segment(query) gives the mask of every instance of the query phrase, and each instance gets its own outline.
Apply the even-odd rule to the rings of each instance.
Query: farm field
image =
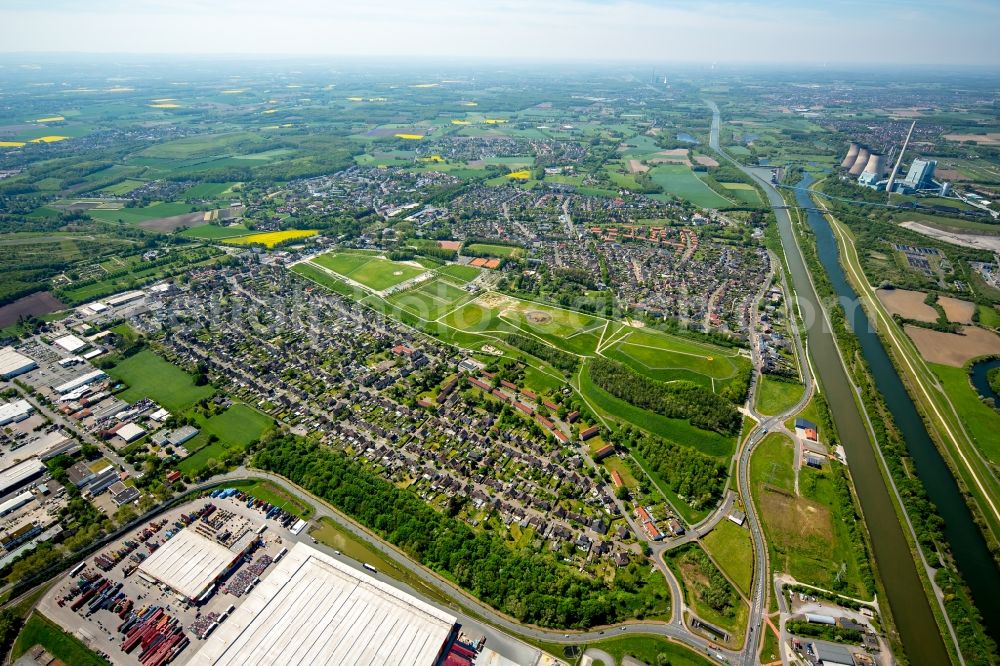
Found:
[[[746,183],[720,182],[719,184],[726,190],[727,196],[734,198],[744,203],[752,205],[759,205],[761,202],[760,197],[756,189],[752,186]]]
[[[963,366],[967,361],[980,356],[1000,354],[1000,336],[992,332],[978,327],[964,326],[959,329],[961,334],[943,332],[905,324],[904,330],[914,343],[923,358],[929,362],[958,367]]]
[[[676,164],[663,164],[655,167],[649,172],[653,182],[661,186],[666,193],[691,202],[695,205],[704,208],[723,208],[733,206],[733,202],[726,199],[717,194],[696,176],[688,166]]]
[[[228,244],[238,245],[257,244],[262,244],[269,248],[273,247],[279,243],[314,236],[319,232],[315,230],[287,230],[283,231],[259,233],[227,238],[224,242]]]
[[[230,238],[252,234],[252,231],[241,225],[222,226],[209,224],[187,229],[178,234],[185,237],[209,240],[213,240]]]
[[[926,304],[924,300],[927,294],[923,292],[903,289],[877,289],[876,294],[882,304],[890,314],[919,321],[930,322],[936,321],[938,317],[937,311],[931,306]]]
[[[113,222],[118,221],[128,224],[135,224],[155,219],[174,216],[192,212],[192,206],[184,203],[172,203],[158,202],[145,207],[137,208],[103,209],[97,208],[87,211],[89,215],[97,219]]]
[[[126,359],[107,371],[110,376],[127,384],[128,388],[118,394],[118,397],[130,403],[147,397],[155,401],[171,412],[178,413],[187,409],[200,400],[212,396],[215,390],[211,385],[198,386],[194,385],[194,377],[147,348]]]
[[[236,182],[225,182],[223,183],[198,183],[182,193],[181,197],[187,199],[205,199],[220,198],[231,195],[234,188],[240,184]]]
[[[424,274],[426,269],[405,263],[392,261],[377,256],[342,253],[327,253],[312,259],[310,262],[327,269],[377,292],[383,291]]]

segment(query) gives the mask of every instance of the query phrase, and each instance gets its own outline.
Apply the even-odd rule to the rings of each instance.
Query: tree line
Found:
[[[285,436],[269,440],[255,458],[254,465],[285,477],[327,501],[421,563],[449,578],[477,598],[522,622],[561,628],[584,628],[637,617],[663,608],[663,592],[654,592],[637,583],[619,583],[620,574],[612,584],[580,575],[548,554],[509,548],[501,537],[485,531],[477,531],[459,519],[433,509],[412,492],[395,486],[339,451],[293,436]],[[634,566],[642,568],[647,564],[636,562]]]
[[[569,373],[574,372],[580,360],[574,355],[546,344],[538,340],[510,332],[504,339],[507,344],[544,361],[558,369]]]
[[[667,384],[641,375],[621,363],[597,356],[589,363],[589,370],[592,381],[599,387],[616,397],[637,406],[669,418],[687,419],[694,426],[707,430],[729,435],[738,433],[741,425],[741,416],[732,403],[708,389],[689,381],[678,381]]]

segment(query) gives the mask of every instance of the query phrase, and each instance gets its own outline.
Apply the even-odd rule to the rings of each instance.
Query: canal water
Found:
[[[986,628],[994,638],[1000,638],[1000,573],[948,467],[928,434],[924,424],[878,336],[873,330],[838,260],[838,246],[827,219],[813,210],[808,210],[807,221],[815,234],[820,260],[846,312],[849,324],[858,339],[877,386],[894,418],[916,467],[916,472],[945,522],[944,535],[950,545],[956,564],[972,591],[972,596],[983,617]],[[898,543],[901,533],[889,539],[881,538],[886,533],[898,533],[889,523],[898,524],[888,502],[888,491],[880,477],[876,485],[882,489],[869,488],[870,476],[880,474],[866,436],[856,431],[856,424],[850,424],[847,433],[842,428],[837,412],[858,413],[857,409],[845,409],[844,401],[852,398],[828,391],[828,397],[845,447],[872,538],[876,558],[907,653],[913,663],[947,663],[944,658],[927,659],[927,638],[913,633],[927,627],[928,602],[915,599],[916,594],[923,596],[908,552],[905,543]],[[812,178],[808,173],[795,194],[797,202],[803,208],[812,209],[814,205],[805,190]]]
[[[997,394],[990,385],[988,379],[988,374],[991,369],[1000,367],[1000,357],[978,362],[973,365],[970,370],[971,382],[974,387],[981,397],[993,399],[995,407],[1000,408],[1000,395]]]

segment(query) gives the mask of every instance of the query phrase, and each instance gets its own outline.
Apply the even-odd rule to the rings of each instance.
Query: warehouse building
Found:
[[[46,472],[47,468],[43,462],[38,458],[29,458],[29,459],[1,471],[0,472],[0,497],[13,491],[18,490]]]
[[[188,663],[192,666],[251,666],[280,663],[296,664],[300,666],[336,664],[370,664],[412,666],[432,666],[439,663],[455,630],[456,618],[390,585],[356,570],[304,543],[297,543],[276,567],[252,592],[227,621],[221,625]]]
[[[93,370],[60,385],[53,387],[53,390],[61,395],[67,394],[86,385],[97,381],[103,379],[107,376],[106,373],[100,370]]]
[[[236,546],[244,546],[236,551],[197,533],[194,529],[187,528],[181,530],[150,555],[139,567],[140,576],[165,585],[182,597],[193,602],[210,592],[219,579],[239,560],[253,543],[253,539],[242,539]]]
[[[86,347],[88,343],[74,335],[70,334],[62,337],[55,340],[54,343],[65,350],[70,353],[74,353]]]
[[[16,401],[0,405],[0,427],[13,423],[22,421],[28,418],[35,409],[26,399],[21,399]]]
[[[30,371],[38,367],[36,362],[30,358],[16,351],[11,346],[0,348],[0,376],[4,380],[9,380],[19,375]]]

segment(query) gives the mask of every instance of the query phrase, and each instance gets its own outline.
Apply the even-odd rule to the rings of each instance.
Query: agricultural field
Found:
[[[237,224],[224,226],[208,224],[190,228],[180,232],[181,236],[197,239],[210,240],[214,240],[225,239],[252,234],[252,231],[241,225]]]
[[[689,166],[677,164],[663,164],[655,167],[649,172],[653,182],[662,187],[665,193],[690,202],[702,208],[725,208],[735,205],[733,201],[723,198],[697,177]]]
[[[184,203],[171,203],[159,202],[142,208],[130,208],[104,209],[96,208],[89,210],[88,214],[97,219],[112,222],[121,222],[127,224],[135,224],[161,218],[170,217],[192,212],[192,206]]]
[[[283,231],[269,232],[251,234],[225,238],[224,242],[228,244],[235,245],[261,244],[269,248],[273,248],[277,244],[299,239],[308,238],[317,235],[319,231],[313,230],[287,230]]]

